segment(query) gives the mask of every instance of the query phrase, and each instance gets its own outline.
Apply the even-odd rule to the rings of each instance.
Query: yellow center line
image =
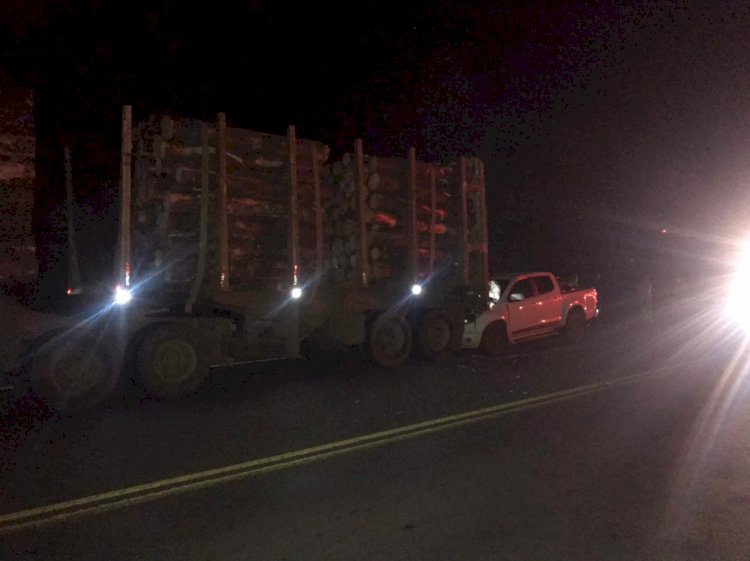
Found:
[[[217,485],[226,482],[284,469],[420,436],[491,419],[514,412],[581,397],[670,372],[673,368],[664,368],[585,385],[539,396],[504,403],[480,409],[359,436],[313,447],[166,479],[12,513],[0,515],[0,533],[31,528],[82,516],[151,501],[168,496]]]

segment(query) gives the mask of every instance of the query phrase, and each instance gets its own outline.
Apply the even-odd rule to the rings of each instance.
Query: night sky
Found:
[[[208,120],[224,110],[231,125],[282,135],[289,123],[297,126],[298,135],[327,142],[335,153],[350,149],[354,138],[362,137],[368,154],[405,155],[411,145],[425,161],[475,153],[486,162],[493,262],[498,268],[602,271],[613,266],[614,256],[665,242],[660,228],[668,228],[671,247],[700,240],[732,240],[746,232],[750,197],[750,9],[742,2],[484,2],[448,1],[384,3],[334,2],[300,3],[260,0],[217,4],[208,2],[31,2],[6,0],[0,8],[0,66],[19,83],[35,90],[35,122],[40,143],[53,142],[62,133],[95,139],[103,176],[116,176],[121,104],[132,104],[137,117],[159,110]],[[724,244],[711,242],[700,251],[721,253]],[[54,191],[54,169],[47,187]]]

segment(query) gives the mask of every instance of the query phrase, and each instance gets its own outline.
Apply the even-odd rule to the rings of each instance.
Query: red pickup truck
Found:
[[[579,289],[575,286],[562,282],[550,272],[501,273],[490,278],[487,310],[479,315],[467,317],[464,323],[462,347],[470,349],[480,348],[489,354],[501,354],[509,345],[562,333],[574,343],[584,338],[588,322],[599,316],[596,288]]]

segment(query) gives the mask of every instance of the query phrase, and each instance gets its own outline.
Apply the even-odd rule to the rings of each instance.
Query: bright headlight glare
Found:
[[[115,289],[114,300],[115,304],[122,305],[129,303],[132,299],[132,293],[130,289],[118,285]]]
[[[741,325],[750,332],[750,245],[746,244],[739,258],[735,271],[734,277],[730,286],[729,291],[727,305],[727,313],[730,318]]]
[[[299,299],[302,295],[303,292],[301,287],[293,287],[291,291],[291,297],[294,299]]]
[[[413,284],[411,288],[411,293],[416,296],[420,295],[422,293],[423,289],[421,285],[419,284]]]

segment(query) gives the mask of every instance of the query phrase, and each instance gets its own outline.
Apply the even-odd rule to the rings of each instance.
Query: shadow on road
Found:
[[[415,359],[408,366],[395,370],[385,370],[363,359],[354,351],[333,355],[314,361],[303,359],[263,361],[215,369],[205,386],[195,394],[183,398],[164,401],[147,398],[125,375],[119,392],[105,404],[94,410],[75,414],[63,414],[48,408],[43,402],[27,391],[1,394],[5,398],[0,403],[0,454],[19,446],[28,434],[39,432],[46,426],[84,426],[116,416],[136,415],[140,419],[174,414],[181,415],[233,406],[253,408],[262,401],[303,399],[314,400],[317,393],[345,396],[357,393],[392,394],[394,399],[446,401],[445,408],[460,404],[459,391],[476,392],[471,378],[492,379],[492,387],[509,395],[515,391],[534,392],[553,390],[586,382],[597,376],[614,376],[627,370],[652,367],[673,358],[731,349],[736,342],[729,339],[717,342],[701,331],[700,321],[680,308],[673,308],[655,316],[654,321],[645,324],[639,317],[627,316],[616,318],[604,316],[592,324],[585,340],[579,344],[570,344],[560,336],[512,346],[505,357],[489,357],[476,352],[464,352],[437,364]],[[536,371],[532,380],[527,373]],[[564,356],[567,363],[561,366]]]

